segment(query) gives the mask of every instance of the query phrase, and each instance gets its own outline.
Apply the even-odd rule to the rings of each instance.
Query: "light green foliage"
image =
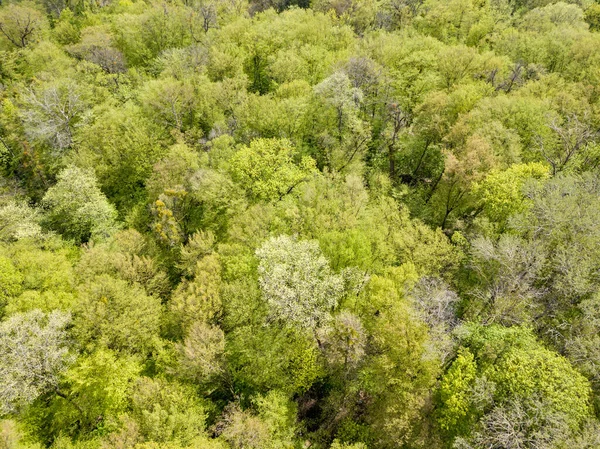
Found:
[[[579,425],[589,417],[591,412],[590,401],[591,392],[589,382],[571,366],[566,359],[554,352],[543,347],[536,339],[530,330],[522,328],[504,328],[500,326],[488,326],[468,325],[459,332],[463,348],[443,378],[439,391],[441,406],[438,424],[452,435],[468,435],[477,427],[473,425],[478,419],[483,432],[472,436],[476,441],[497,437],[496,431],[501,429],[493,430],[494,422],[504,419],[516,426],[522,426],[528,432],[527,426],[537,424],[527,424],[523,417],[537,409],[540,415],[537,421],[541,432],[547,432],[551,443],[564,436],[553,431],[554,425],[562,426],[565,433],[576,431]]]
[[[281,391],[271,390],[269,393],[254,400],[258,415],[267,426],[270,438],[270,443],[264,447],[283,448],[290,448],[294,447],[294,436],[296,429],[296,425],[297,405],[292,401]]]
[[[600,27],[600,8],[597,4],[593,4],[588,6],[585,10],[585,20],[589,25],[591,30],[597,31]]]
[[[71,291],[59,290],[55,291],[51,290],[46,291],[32,290],[26,290],[16,297],[10,300],[7,305],[5,311],[6,315],[12,315],[16,313],[26,312],[37,309],[47,312],[55,310],[69,310],[75,302],[75,294]]]
[[[508,217],[524,211],[528,204],[523,190],[526,183],[537,180],[543,180],[547,179],[549,175],[547,167],[539,163],[531,163],[529,164],[520,164],[514,165],[504,171],[490,173],[480,184],[475,187],[475,194],[480,196],[486,216],[491,220],[498,223],[502,223],[506,221]]]
[[[461,348],[456,358],[444,376],[439,388],[440,401],[444,404],[440,412],[439,424],[442,429],[452,435],[459,435],[468,431],[470,427],[473,423],[470,415],[472,414],[470,399],[470,391],[476,379],[477,369],[473,354],[467,349]]]
[[[589,383],[582,375],[576,372],[567,360],[548,350],[540,348],[536,350],[511,350],[488,373],[489,380],[496,383],[498,397],[515,397],[523,399],[538,395],[544,398],[549,408],[567,415],[569,423],[574,426],[583,421],[590,413],[589,399],[590,395]]]
[[[5,414],[18,411],[36,399],[40,395],[57,388],[60,380],[60,375],[65,371],[72,360],[72,356],[69,352],[68,339],[65,329],[70,320],[70,315],[58,311],[47,315],[38,310],[24,314],[17,314],[0,323],[0,413]]]
[[[376,272],[391,264],[413,263],[422,274],[432,274],[454,269],[461,256],[439,229],[434,231],[417,220],[411,220],[407,208],[398,207],[390,197],[370,195],[360,177],[351,174],[343,177],[317,177],[299,188],[297,202],[284,202],[277,212],[287,226],[306,237],[319,240],[320,246],[335,269],[356,266],[362,269]],[[261,231],[249,227],[247,234],[254,235]],[[269,220],[264,212],[259,218]]]
[[[147,295],[139,285],[130,285],[125,281],[105,275],[100,275],[81,287],[79,293],[79,298],[75,314],[75,327],[74,331],[81,343],[89,347],[107,347],[114,350],[120,350],[132,353],[146,354],[151,350],[158,335],[162,310],[162,306],[158,298]]]
[[[153,80],[149,81],[141,92],[139,99],[144,108],[148,109],[148,115],[159,118],[166,125],[181,130],[189,123],[193,113],[194,108],[195,94],[193,85],[176,80],[165,78],[167,79]]]
[[[11,3],[3,7],[0,11],[0,31],[2,36],[3,44],[8,48],[24,48],[39,39],[46,30],[48,25],[46,20],[42,13],[30,5],[24,4],[23,5]]]
[[[533,9],[523,16],[521,27],[528,30],[543,31],[548,31],[555,27],[579,27],[586,28],[583,19],[584,13],[578,5],[570,4],[563,2],[556,2],[556,3]]]
[[[189,180],[190,176],[200,168],[200,160],[199,155],[185,144],[176,144],[170,148],[168,153],[159,161],[153,166],[153,171],[148,180],[146,187],[151,198],[157,198],[161,194],[171,189],[176,189],[188,188]]]
[[[143,441],[154,441],[158,442],[177,441],[185,446],[198,437],[203,435],[205,415],[203,408],[195,396],[192,388],[158,379],[154,380],[146,377],[140,377],[132,387],[132,416],[138,424],[140,435]]]
[[[194,276],[192,280],[182,282],[178,288],[176,289],[170,302],[170,310],[176,325],[185,330],[195,321],[214,321],[221,315],[221,299],[220,295],[221,277],[221,266],[217,255],[207,255],[196,263],[194,271]]]
[[[73,255],[72,250],[61,242],[48,242],[50,245],[40,247],[35,242],[27,241],[20,241],[9,247],[11,259],[15,265],[24,276],[23,284],[23,288],[27,290],[38,290],[42,291],[57,290],[70,290],[74,287],[73,265]],[[48,265],[53,267],[53,272],[49,273],[47,269]]]
[[[103,190],[114,202],[119,210],[129,212],[128,208],[134,205],[137,199],[143,196],[143,191],[140,187],[150,174],[153,166],[165,152],[160,146],[164,138],[159,129],[143,117],[139,108],[128,103],[123,108],[103,108],[97,116],[93,124],[82,129],[77,136],[78,145],[77,153],[72,157],[80,166],[93,169]]]
[[[3,257],[0,260],[0,305],[5,306],[9,299],[15,297],[21,292],[23,280],[23,276],[15,267],[10,259]]]
[[[113,25],[113,29],[118,47],[122,49],[129,62],[136,65],[143,64],[155,57],[164,50],[175,47],[182,47],[192,43],[192,34],[201,33],[200,23],[193,19],[199,17],[193,14],[190,21],[190,12],[183,8],[177,8],[173,5],[163,9],[158,5],[154,5],[141,11],[137,5],[130,5],[131,10],[129,14],[119,15]]]
[[[597,449],[600,402],[600,59],[599,9],[593,0],[61,0],[11,1],[0,3],[0,340],[1,408],[0,449],[444,449]]]
[[[226,410],[219,425],[221,429],[220,436],[235,449],[262,449],[279,448],[290,449],[294,447],[293,437],[295,428],[295,419],[296,407],[286,396],[279,391],[273,389],[269,394],[255,398],[254,402],[256,413],[233,406]]]
[[[241,212],[244,206],[243,193],[237,185],[225,174],[215,170],[207,169],[200,169],[191,177],[190,181],[192,196],[199,204],[199,209],[202,213],[200,223],[204,229],[210,230],[217,235],[223,235],[225,232],[233,216]]]
[[[226,443],[224,441],[212,438],[197,438],[188,445],[183,446],[180,444],[175,442],[161,443],[152,442],[135,444],[134,448],[137,449],[230,449],[230,446]]]
[[[35,73],[44,72],[57,78],[65,76],[73,73],[74,65],[72,61],[58,44],[47,40],[42,40],[37,46],[30,46],[23,51],[28,65],[26,69],[22,74],[31,76]]]
[[[423,6],[424,14],[416,22],[416,27],[431,35],[445,42],[466,42],[470,44],[477,44],[479,40],[494,28],[493,12],[486,3],[469,0],[454,0],[447,2],[436,0],[427,0]]]
[[[290,142],[286,140],[266,139],[261,139],[252,141],[250,146],[242,148],[231,158],[230,163],[232,178],[237,182],[249,193],[252,198],[267,200],[276,200],[288,193],[299,183],[306,179],[315,168],[314,161],[308,157],[303,157],[297,165],[293,159],[294,153]]]
[[[92,238],[100,238],[108,236],[115,227],[116,212],[114,208],[108,201],[97,185],[95,175],[90,171],[81,169],[75,166],[70,166],[59,173],[57,184],[49,189],[42,200],[47,211],[43,222],[50,228],[57,231],[67,239],[72,239],[78,243],[85,242]]]
[[[110,240],[97,244],[85,249],[82,253],[76,267],[76,272],[79,282],[84,283],[92,281],[98,275],[105,274],[125,280],[131,283],[137,283],[151,296],[162,297],[166,295],[169,289],[168,277],[152,256],[152,250],[145,237],[136,231],[131,229],[126,231],[121,231],[114,234]]]
[[[77,364],[70,369],[65,375],[64,382],[66,390],[66,399],[55,397],[53,406],[55,410],[52,425],[56,430],[72,429],[81,432],[89,432],[103,427],[112,428],[116,427],[118,417],[126,410],[132,390],[133,384],[139,373],[141,368],[138,361],[129,356],[119,357],[113,352],[102,348],[88,356],[80,358]],[[79,426],[72,425],[79,421]]]
[[[63,434],[56,438],[53,442],[51,446],[54,449],[93,449],[97,448],[100,443],[99,438],[95,438],[90,440],[79,442],[74,442],[71,438]]]
[[[365,362],[358,373],[358,377],[361,387],[372,399],[368,405],[365,421],[385,444],[397,441],[407,442],[416,436],[419,425],[417,416],[428,401],[428,397],[438,371],[438,364],[425,356],[426,352],[425,344],[427,336],[426,327],[412,316],[408,302],[402,297],[402,290],[409,279],[394,274],[388,277],[373,276],[361,296],[359,304],[359,314],[364,317],[365,327],[372,337]]]
[[[57,37],[57,40],[62,44],[71,44],[77,42],[81,36],[75,16],[72,10],[67,7],[59,12],[59,16],[54,28],[54,33]]]
[[[249,326],[240,326],[232,333],[227,341],[226,350],[229,367],[235,380],[242,391],[247,390],[251,392],[264,392],[272,388],[280,389],[290,394],[303,392],[307,391],[316,380],[324,374],[317,346],[314,337],[294,329],[282,329],[266,328],[262,325],[253,327]]]
[[[25,312],[37,309],[47,312],[56,309],[68,310],[74,303],[75,296],[74,292],[75,282],[73,270],[73,252],[61,242],[52,239],[44,240],[44,246],[40,246],[34,241],[26,239],[17,242],[7,248],[9,256],[22,277],[22,287],[20,293],[8,301],[5,311],[8,314],[19,312]],[[52,271],[47,270],[49,266],[53,267]]]
[[[186,275],[193,275],[196,266],[196,262],[205,256],[212,253],[215,242],[215,237],[213,233],[209,231],[206,232],[200,231],[193,234],[189,239],[185,246],[182,246],[180,253],[180,259],[179,267],[184,271]]]
[[[330,447],[330,449],[365,449],[368,447],[362,443],[358,443],[352,444],[342,443],[338,440],[334,440],[334,441]]]
[[[268,306],[262,297],[262,293],[254,278],[237,278],[231,279],[222,287],[223,311],[222,323],[224,329],[233,329],[239,326],[247,324],[259,325],[264,322],[269,313]],[[252,257],[251,264],[255,267],[255,261]],[[244,269],[248,269],[248,266],[243,266]]]

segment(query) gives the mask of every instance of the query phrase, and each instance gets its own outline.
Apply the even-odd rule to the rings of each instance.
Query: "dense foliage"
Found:
[[[0,5],[0,449],[450,449],[600,449],[600,3],[590,0],[142,0],[7,0]]]

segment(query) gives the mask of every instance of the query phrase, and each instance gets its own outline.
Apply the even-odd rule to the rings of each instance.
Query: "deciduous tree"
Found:
[[[46,315],[37,309],[25,314],[15,314],[0,324],[0,410],[2,414],[16,412],[28,405],[41,395],[48,392],[56,393],[61,380],[61,376],[73,361],[73,357],[69,350],[69,341],[66,328],[70,321],[70,314],[56,311]]]

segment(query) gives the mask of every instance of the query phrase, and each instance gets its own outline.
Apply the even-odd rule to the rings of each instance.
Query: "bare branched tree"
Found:
[[[480,429],[476,431],[470,439],[458,439],[454,447],[458,449],[552,449],[556,448],[556,443],[567,438],[571,432],[567,419],[560,413],[549,413],[547,404],[540,400],[534,398],[526,403],[515,400],[503,405],[495,407],[492,411],[485,415],[480,424]]]
[[[555,118],[550,119],[548,126],[553,132],[557,139],[557,143],[556,147],[552,148],[547,145],[542,138],[538,136],[537,140],[541,154],[552,167],[552,174],[554,175],[564,170],[569,163],[579,155],[583,156],[583,166],[587,165],[589,156],[583,154],[590,144],[594,142],[599,135],[599,131],[593,128],[588,119],[587,114],[581,117],[571,113],[562,123]]]
[[[497,244],[488,239],[481,238],[474,241],[472,247],[473,262],[471,268],[481,280],[480,285],[469,293],[481,304],[487,308],[486,321],[490,323],[518,324],[535,316],[534,312],[539,305],[538,301],[544,293],[536,287],[536,281],[542,270],[544,261],[543,250],[539,245],[529,244],[515,237],[509,236],[503,236]]]
[[[425,277],[420,279],[410,293],[417,316],[428,325],[431,335],[430,341],[433,352],[445,363],[452,355],[454,345],[451,336],[451,332],[458,323],[456,312],[456,306],[459,299],[457,294],[441,279],[433,277]]]
[[[59,153],[72,146],[74,129],[85,108],[85,103],[78,87],[72,82],[53,84],[36,89],[29,89],[28,93],[25,98],[25,106],[23,116],[27,133],[33,140],[38,139],[46,141]]]

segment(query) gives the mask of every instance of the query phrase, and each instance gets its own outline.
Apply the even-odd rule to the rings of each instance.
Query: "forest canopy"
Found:
[[[0,3],[0,449],[600,449],[600,3],[590,0],[7,0]]]

